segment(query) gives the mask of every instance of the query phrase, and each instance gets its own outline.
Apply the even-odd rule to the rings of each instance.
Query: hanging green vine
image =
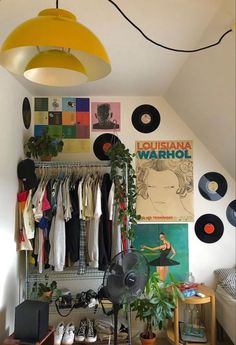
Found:
[[[116,206],[118,209],[118,222],[121,226],[121,230],[124,237],[130,239],[130,240],[134,238],[134,233],[133,229],[132,224],[136,224],[140,217],[140,216],[136,214],[136,178],[135,171],[132,164],[135,154],[131,154],[124,144],[119,141],[112,145],[112,146],[108,153],[111,164],[111,177],[114,182],[115,186],[115,196]],[[126,192],[128,187],[128,193]]]

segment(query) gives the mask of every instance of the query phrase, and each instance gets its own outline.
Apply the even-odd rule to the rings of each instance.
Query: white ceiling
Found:
[[[170,52],[154,45],[144,39],[121,15],[113,5],[106,0],[59,0],[59,6],[73,12],[79,21],[91,29],[102,41],[111,60],[112,72],[109,76],[102,80],[67,89],[59,88],[54,89],[36,86],[32,83],[27,83],[20,79],[24,86],[34,94],[81,95],[161,95],[165,92],[188,57],[188,54]],[[216,13],[222,1],[221,0],[114,0],[130,19],[135,23],[151,38],[163,44],[179,48],[190,49],[198,46],[198,41]],[[24,20],[34,17],[44,8],[55,7],[55,1],[51,0],[34,1],[30,0],[1,0],[0,5],[0,44],[9,32]],[[228,28],[230,23],[225,23],[224,27],[216,27],[211,41],[207,41],[206,44],[216,40]]]
[[[42,87],[17,77],[20,82],[34,95],[86,95],[159,96],[164,96],[189,58],[189,54],[172,52],[156,46],[147,41],[126,21],[112,4],[107,0],[59,0],[59,7],[72,11],[76,15],[78,20],[92,30],[100,39],[103,43],[111,60],[112,70],[110,75],[101,80],[71,88],[62,88]],[[185,49],[192,49],[215,42],[224,32],[230,28],[235,19],[235,10],[234,6],[235,0],[114,0],[131,20],[143,30],[147,36],[162,44],[176,48]],[[56,0],[43,0],[39,1],[25,0],[0,0],[0,45],[9,32],[23,21],[36,16],[41,9],[55,7]],[[211,35],[203,35],[210,28]],[[193,118],[193,130],[197,123]],[[213,20],[220,14],[220,20]]]

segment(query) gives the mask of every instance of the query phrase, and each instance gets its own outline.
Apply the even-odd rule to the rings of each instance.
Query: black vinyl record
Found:
[[[157,129],[160,123],[160,114],[158,110],[153,106],[148,104],[143,104],[138,107],[133,111],[132,118],[132,123],[135,129],[142,133],[148,133],[152,132],[156,129]]]
[[[199,181],[198,187],[200,192],[202,196],[208,200],[215,201],[221,199],[225,194],[227,190],[227,182],[223,175],[219,173],[215,172],[208,172],[201,177]]]
[[[114,135],[109,133],[105,133],[97,137],[94,143],[93,148],[94,153],[98,159],[103,160],[109,160],[108,153],[108,152],[112,145],[113,145],[120,140],[119,139],[118,137]]]
[[[234,226],[236,227],[236,200],[233,200],[228,206],[226,210],[226,213],[228,221]]]
[[[22,108],[22,110],[23,122],[26,129],[29,129],[31,122],[31,108],[29,100],[26,96],[23,101]]]
[[[195,224],[195,232],[198,238],[202,241],[206,243],[213,243],[219,240],[222,236],[224,231],[224,227],[223,223],[220,218],[213,214],[205,214],[198,218],[198,219]]]

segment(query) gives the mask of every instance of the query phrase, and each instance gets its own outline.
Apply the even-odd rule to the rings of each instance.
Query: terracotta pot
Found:
[[[40,296],[40,300],[48,302],[51,302],[52,298],[53,291],[47,291],[45,292]]]
[[[157,339],[156,334],[153,333],[153,335],[154,337],[150,339],[147,339],[142,337],[142,332],[140,335],[140,338],[142,345],[156,345],[157,343]]]
[[[43,161],[51,161],[52,157],[51,155],[45,156],[47,155],[43,156],[40,156],[40,160]]]

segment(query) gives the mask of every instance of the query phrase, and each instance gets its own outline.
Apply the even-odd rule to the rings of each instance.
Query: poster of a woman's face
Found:
[[[155,221],[162,222],[169,221],[173,222],[180,221],[193,221],[193,167],[192,160],[183,158],[184,159],[137,159],[136,162],[137,188],[137,213],[141,215],[141,221]]]

